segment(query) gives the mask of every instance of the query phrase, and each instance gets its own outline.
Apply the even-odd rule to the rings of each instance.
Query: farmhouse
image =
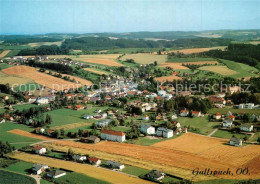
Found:
[[[253,125],[243,124],[245,125],[241,125],[240,129],[241,131],[252,132],[253,130]]]
[[[242,146],[242,140],[238,138],[234,137],[233,136],[230,140],[229,144],[233,146]]]
[[[192,116],[195,117],[201,117],[201,112],[197,111],[192,111]]]
[[[93,116],[91,115],[85,115],[84,114],[83,119],[93,119]]]
[[[222,97],[217,96],[213,95],[208,97],[209,101],[213,104],[220,104],[225,105],[226,103],[225,99]]]
[[[36,154],[45,154],[47,152],[46,148],[45,148],[41,146],[35,146],[34,149]]]
[[[0,124],[3,123],[5,123],[5,119],[0,119]]]
[[[81,110],[85,108],[81,105],[76,105],[75,108],[75,110]]]
[[[222,127],[227,128],[233,127],[232,126],[233,122],[231,121],[233,120],[227,119],[223,121],[222,126]]]
[[[179,128],[181,127],[181,124],[177,121],[173,121],[172,123],[174,127]]]
[[[221,119],[221,114],[219,113],[217,113],[213,115],[213,118],[217,120],[220,119]]]
[[[125,133],[121,131],[106,130],[102,130],[101,133],[101,139],[113,141],[120,142],[124,142],[125,140]]]
[[[98,127],[104,127],[108,126],[111,122],[113,120],[109,119],[105,119],[101,120],[97,122],[96,123]]]
[[[145,134],[152,135],[150,134],[155,134],[155,128],[153,126],[146,124],[141,124],[141,132]]]
[[[173,137],[173,130],[160,127],[157,129],[157,136],[159,136],[167,138]]]
[[[72,158],[73,160],[82,162],[88,159],[87,158],[86,156],[78,155],[73,155]]]
[[[172,120],[176,120],[178,118],[176,114],[173,114],[171,117]]]
[[[45,170],[49,168],[47,165],[37,164],[33,164],[32,169],[33,173],[38,174],[38,175],[45,171]]]
[[[106,162],[106,166],[112,168],[121,170],[125,168],[126,167],[122,164],[118,162],[112,161],[110,161],[110,160]]]
[[[38,97],[35,102],[35,103],[39,105],[44,104],[48,104],[49,103],[49,99],[44,97]]]
[[[248,103],[246,104],[239,104],[238,108],[241,109],[254,109],[254,104],[252,103]]]
[[[180,116],[183,117],[187,117],[189,115],[189,111],[185,109],[186,110],[181,110],[180,112]]]
[[[87,138],[87,141],[90,143],[96,143],[100,142],[100,138],[96,136],[91,135],[91,136]]]
[[[163,179],[165,175],[166,174],[160,171],[152,170],[154,171],[149,172],[151,173],[146,174],[146,178],[153,181],[158,181]]]
[[[232,120],[233,122],[235,120],[235,116],[234,115],[230,115],[229,117],[228,115],[228,119]]]
[[[89,160],[89,163],[94,165],[97,166],[101,164],[101,160],[100,160],[97,158],[93,157],[89,157],[88,162]]]
[[[66,172],[58,170],[53,170],[48,173],[47,174],[48,177],[55,179],[63,176],[66,175]]]
[[[6,95],[5,94],[2,98],[5,100],[8,100],[10,98]]]

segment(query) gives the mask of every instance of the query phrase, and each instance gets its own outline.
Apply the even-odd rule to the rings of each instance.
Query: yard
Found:
[[[245,137],[245,135],[244,134],[232,133],[228,131],[222,130],[218,130],[217,132],[212,135],[212,137],[216,137],[221,138],[230,139],[233,135],[237,137],[237,138],[241,138],[241,139]]]
[[[180,117],[177,119],[180,123],[182,127],[187,126],[185,127],[195,128],[199,129],[199,132],[195,132],[197,133],[204,134],[202,135],[207,135],[212,132],[215,128],[219,126],[219,124],[215,122],[210,122],[209,123],[207,115],[203,117],[196,117],[192,118],[186,117]],[[190,131],[192,130],[187,130]]]

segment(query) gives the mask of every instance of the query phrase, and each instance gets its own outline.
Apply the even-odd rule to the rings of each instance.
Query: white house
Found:
[[[122,164],[118,162],[112,161],[111,162],[110,160],[106,162],[106,164],[108,167],[117,169],[121,170],[125,168],[126,167]]]
[[[32,169],[33,173],[37,174],[38,175],[45,171],[48,167],[49,168],[47,165],[37,164],[33,164]]]
[[[3,123],[5,123],[5,119],[0,119],[0,124]]]
[[[201,117],[201,112],[199,111],[192,111],[192,116],[195,117]]]
[[[155,128],[153,126],[146,124],[141,124],[141,132],[149,135],[154,134],[155,134]]]
[[[227,119],[223,121],[222,126],[222,127],[227,128],[233,127],[232,126],[233,122],[231,121],[233,120]]]
[[[160,127],[157,129],[157,136],[159,136],[167,138],[173,137],[173,130]]]
[[[240,129],[241,131],[252,132],[253,130],[253,125],[249,125],[246,124],[242,125],[241,125]]]
[[[35,102],[35,103],[39,105],[42,104],[48,104],[49,103],[49,99],[44,97],[38,97]]]
[[[172,120],[176,120],[178,118],[176,114],[173,114],[171,118]]]
[[[104,119],[102,120],[96,122],[96,123],[98,127],[104,127],[108,126],[111,122],[113,120],[109,119]]]
[[[242,146],[242,140],[238,138],[232,137],[230,140],[229,144],[235,146]]]
[[[66,175],[66,172],[58,170],[53,170],[48,173],[47,174],[48,177],[53,178],[55,179],[63,176]]]
[[[88,160],[90,161],[88,162],[94,165],[97,166],[101,164],[101,160],[97,158],[93,157],[90,157]]]
[[[41,146],[35,146],[34,149],[36,154],[45,154],[47,152],[46,148],[45,148]]]
[[[186,110],[181,110],[180,112],[180,116],[183,117],[185,117],[189,115],[189,111],[185,109]]]
[[[162,90],[160,90],[159,92],[158,90],[158,95],[161,96],[165,96],[166,95],[166,91]]]
[[[150,173],[146,174],[146,178],[153,181],[159,181],[163,179],[165,175],[166,174],[160,171],[152,170]]]
[[[238,108],[241,109],[254,109],[254,104],[252,103],[248,103],[246,104],[239,104]]]
[[[149,120],[149,116],[148,115],[144,115],[142,118],[142,120],[147,120],[145,121]]]
[[[220,119],[221,119],[221,114],[219,113],[217,113],[213,115],[213,118],[217,120]]]
[[[125,133],[121,131],[107,130],[102,130],[101,133],[101,139],[112,141],[120,142],[124,142],[125,140]]]
[[[88,159],[87,158],[86,156],[78,155],[74,155],[72,156],[73,160],[82,162]]]
[[[85,115],[84,114],[83,119],[93,119],[93,115]]]

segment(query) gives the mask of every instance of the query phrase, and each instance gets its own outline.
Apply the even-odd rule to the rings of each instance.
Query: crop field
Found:
[[[159,67],[166,68],[167,67],[177,70],[189,70],[189,68],[181,65],[183,64],[181,63],[175,63],[165,62],[167,63],[163,63],[159,65]]]
[[[28,176],[23,175],[8,171],[4,170],[0,170],[0,183],[3,184],[15,184],[19,183],[30,184],[35,184],[37,183],[36,180]]]
[[[56,42],[42,42],[28,43],[27,45],[31,47],[37,47],[45,45],[49,46],[50,45],[56,45],[60,46],[62,43],[62,41],[58,41]]]
[[[88,68],[84,68],[85,71],[87,71],[101,75],[108,75],[108,73],[100,71],[94,69]]]
[[[228,140],[215,138],[189,133],[188,133],[175,139],[168,140],[165,142],[157,143],[151,146],[142,146],[138,145],[103,141],[94,145],[68,141],[58,141],[42,144],[48,148],[60,151],[67,151],[70,147],[77,153],[87,154],[95,156],[106,160],[111,159],[127,164],[146,169],[155,168],[153,169],[161,170],[173,175],[193,180],[205,180],[211,178],[200,176],[195,177],[191,174],[191,170],[198,167],[203,169],[210,168],[213,170],[225,170],[229,167],[234,173],[237,167],[247,166],[250,171],[250,175],[238,176],[219,176],[217,177],[228,179],[250,179],[259,178],[259,173],[260,165],[254,162],[259,161],[260,153],[260,147],[256,145],[241,147],[235,147],[224,144],[228,142]],[[26,132],[25,136],[29,136]]]
[[[74,60],[78,60],[78,61],[90,63],[95,64],[110,66],[123,66],[122,64],[115,61],[120,55],[121,54],[102,54],[98,55],[76,55],[78,56],[72,55],[50,55],[49,58],[66,58],[64,57],[70,58]]]
[[[5,50],[1,53],[0,54],[0,58],[3,57],[4,57],[11,51],[9,50]]]
[[[160,64],[164,63],[167,59],[167,55],[157,55],[145,53],[140,53],[136,54],[127,54],[123,56],[120,60],[123,61],[129,59],[133,59],[136,63],[143,64],[150,64],[155,62],[153,61],[157,61],[158,64]]]
[[[8,75],[2,72],[4,70],[0,71],[0,84],[5,84],[9,83],[10,86],[16,85],[18,86],[23,84],[32,83],[33,83],[33,80],[29,78],[21,76]]]
[[[76,88],[77,86],[81,86],[81,84],[78,84],[67,81],[64,80],[50,75],[39,72],[34,68],[26,66],[17,66],[13,67],[2,70],[5,74],[17,76],[24,77],[28,78],[39,84],[47,87],[53,89],[58,90],[62,90],[72,88]],[[82,79],[81,80],[85,81],[86,84],[89,84],[90,81],[89,81]]]
[[[247,77],[260,76],[256,74],[255,73],[258,72],[259,72],[259,70],[251,66],[245,64],[232,61],[228,60],[220,60],[221,63],[225,64],[228,68],[237,72],[238,73],[231,76],[231,77],[238,78]],[[251,72],[255,72],[253,73]]]
[[[7,141],[13,145],[11,146],[15,146],[15,148],[19,148],[25,146],[39,141],[40,139],[35,138],[31,138],[27,136],[24,136],[16,134],[11,133],[8,131],[11,131],[15,129],[19,129],[24,132],[31,131],[34,129],[28,127],[28,126],[23,125],[9,122],[7,122],[5,123],[0,124],[0,140],[5,142],[6,141]]]
[[[158,77],[154,79],[157,81],[162,82],[166,82],[167,81],[172,82],[174,80],[182,80],[182,78],[174,75],[170,75],[172,76],[168,76]]]
[[[16,153],[13,155],[9,155],[10,157],[25,161],[26,161],[34,163],[40,163],[45,164],[51,167],[67,169],[67,170],[71,170],[78,173],[84,174],[90,177],[97,178],[104,181],[110,182],[116,184],[121,184],[123,180],[125,184],[138,184],[140,183],[145,184],[151,183],[151,182],[137,178],[132,177],[127,175],[101,168],[91,166],[86,164],[82,164],[74,162],[55,159],[53,158],[44,157],[36,155],[29,154],[18,152],[20,153]]]
[[[220,49],[218,50],[223,50],[227,47],[225,46],[221,46],[223,47],[216,47],[202,48],[194,48],[188,49],[174,50],[169,52],[173,52],[177,53],[178,51],[183,53],[186,54],[198,53],[207,51],[211,50]]]
[[[57,126],[52,127],[52,129],[58,130],[62,129],[67,130],[80,127],[85,126],[91,125],[93,123],[84,122],[80,122],[78,123],[74,123],[65,125]]]
[[[230,69],[226,66],[203,66],[198,69],[200,70],[204,70],[214,72],[221,75],[225,76],[229,76],[234,75],[239,73],[235,71]]]
[[[46,136],[39,135],[25,131],[18,129],[13,129],[7,132],[17,135],[28,137],[40,140],[56,140],[51,138],[50,138]]]

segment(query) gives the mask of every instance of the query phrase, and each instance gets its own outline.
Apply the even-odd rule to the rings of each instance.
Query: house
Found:
[[[47,152],[46,148],[45,148],[41,146],[35,146],[34,149],[36,154],[45,154]]]
[[[231,111],[228,111],[226,115],[226,117],[228,117],[233,114],[232,113]]]
[[[53,170],[47,173],[48,178],[49,177],[55,179],[63,176],[66,175],[66,172],[59,170]]]
[[[149,116],[148,115],[144,115],[142,118],[142,120],[146,120],[145,121],[149,120]]]
[[[230,145],[235,146],[242,146],[242,140],[238,138],[234,137],[232,137],[229,142]]]
[[[35,133],[40,134],[42,134],[46,131],[44,130],[46,129],[42,128],[39,127],[35,129]]]
[[[248,103],[246,104],[239,104],[238,108],[241,109],[254,109],[254,104],[252,103]]]
[[[49,103],[49,99],[44,97],[38,97],[35,102],[35,103],[39,105],[44,104],[48,104]]]
[[[209,101],[213,104],[218,104],[225,105],[226,104],[226,100],[222,97],[213,95],[208,97]]]
[[[100,160],[97,158],[93,157],[89,157],[88,162],[89,160],[89,163],[94,165],[97,166],[101,164],[101,160]]]
[[[0,119],[0,124],[3,123],[5,123],[5,119]]]
[[[113,120],[109,119],[104,119],[102,120],[96,122],[96,123],[98,127],[104,127],[108,126],[111,122]]]
[[[11,121],[15,120],[14,119],[13,117],[8,114],[4,114],[3,118],[6,120]]]
[[[91,135],[91,136],[87,138],[87,141],[90,143],[96,143],[100,142],[100,138],[96,136]]]
[[[181,125],[178,121],[174,121],[171,123],[175,126],[173,127],[180,128],[181,126]]]
[[[166,174],[160,171],[154,170],[153,169],[150,173],[146,174],[146,178],[153,181],[158,181],[163,179],[165,175]]]
[[[185,109],[186,110],[181,110],[180,112],[180,116],[183,117],[187,117],[189,115],[189,111]]]
[[[165,96],[166,95],[166,91],[162,90],[160,90],[159,92],[158,90],[158,95],[161,96]]]
[[[47,165],[37,164],[33,164],[32,169],[33,173],[34,173],[38,175],[45,171],[45,170],[49,168]]]
[[[229,117],[228,115],[228,119],[232,120],[233,122],[235,120],[235,116],[234,115],[230,115]]]
[[[176,120],[178,118],[176,114],[173,114],[171,117],[172,120]]]
[[[102,130],[101,133],[101,139],[112,141],[120,142],[124,142],[125,140],[125,133],[121,131],[107,130]]]
[[[2,98],[5,100],[8,100],[10,98],[6,95],[5,94]]]
[[[159,136],[167,138],[173,137],[173,130],[160,127],[157,129],[157,136]]]
[[[199,111],[192,111],[192,116],[195,117],[201,117],[201,112]]]
[[[87,158],[86,156],[78,155],[73,155],[72,158],[73,160],[82,162],[88,159]]]
[[[155,134],[155,128],[153,126],[146,124],[141,124],[141,131],[142,133],[150,135]]]
[[[52,137],[55,132],[54,130],[48,129],[47,131],[47,135],[51,137]]]
[[[241,131],[252,132],[253,130],[253,125],[244,124],[242,125],[241,125],[240,129]]]
[[[121,170],[125,168],[126,167],[122,164],[118,162],[112,161],[110,161],[110,160],[106,162],[106,166],[112,168]]]
[[[108,114],[107,116],[107,113],[101,113],[100,116],[101,114],[101,118],[107,118]]]
[[[221,114],[219,113],[217,113],[213,115],[213,118],[217,120],[220,119],[221,119]]]
[[[229,119],[227,119],[223,121],[222,126],[222,127],[227,128],[228,128],[232,127],[233,121]]]
[[[86,119],[92,119],[95,118],[91,115],[85,115],[81,118]]]
[[[81,105],[76,105],[75,108],[75,110],[81,110],[85,108]]]

